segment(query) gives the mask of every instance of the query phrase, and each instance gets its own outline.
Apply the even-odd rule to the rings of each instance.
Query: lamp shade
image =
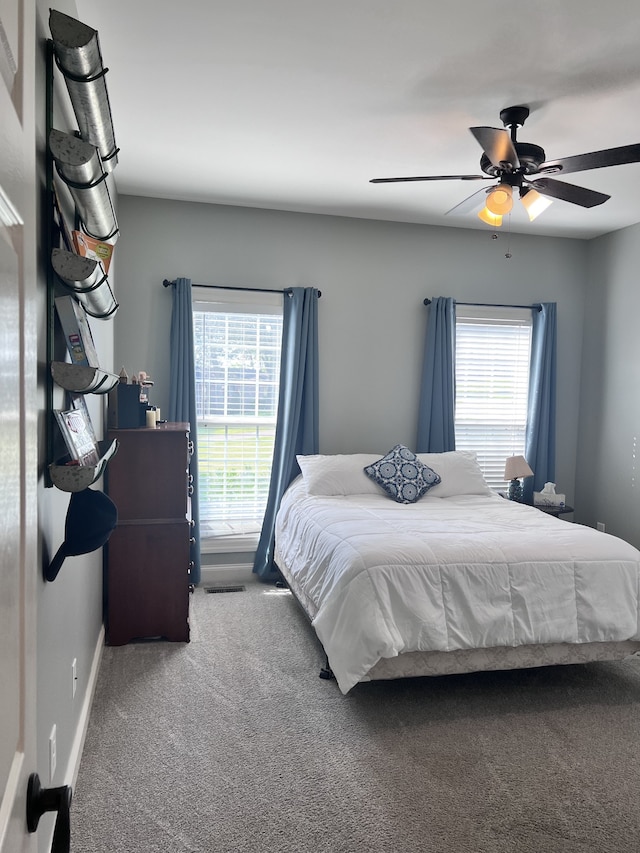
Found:
[[[503,215],[509,213],[513,206],[512,187],[506,183],[500,183],[487,194],[486,206],[491,213],[498,215]]]
[[[523,455],[518,455],[507,458],[505,466],[505,480],[509,480],[518,479],[524,477],[532,476],[534,472],[531,469]]]
[[[532,221],[552,204],[552,199],[543,196],[534,189],[530,188],[526,188],[521,190],[520,198],[523,205],[527,211],[530,221]]]
[[[478,217],[484,222],[494,227],[501,227],[503,218],[502,215],[492,213],[486,206],[478,213]]]

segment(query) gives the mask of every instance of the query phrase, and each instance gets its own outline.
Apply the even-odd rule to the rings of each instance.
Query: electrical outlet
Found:
[[[56,726],[54,723],[49,738],[49,782],[52,784],[56,768],[57,758]]]
[[[603,522],[597,522],[596,525],[597,530],[601,532],[605,532],[605,523]]]
[[[72,699],[75,698],[77,685],[77,660],[78,659],[74,658],[71,665],[72,675]]]

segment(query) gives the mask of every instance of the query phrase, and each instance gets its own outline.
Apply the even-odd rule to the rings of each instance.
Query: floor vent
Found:
[[[244,592],[246,588],[244,585],[230,585],[226,586],[205,587],[205,592],[210,594],[217,593],[225,593],[240,592]]]

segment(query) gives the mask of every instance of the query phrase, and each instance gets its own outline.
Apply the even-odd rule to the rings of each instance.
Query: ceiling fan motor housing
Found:
[[[545,162],[546,156],[545,152],[543,148],[534,144],[529,143],[515,142],[514,146],[519,162],[519,167],[514,171],[508,162],[503,165],[495,166],[485,153],[481,156],[480,167],[484,173],[493,177],[498,177],[509,174],[524,175],[528,175],[537,173],[541,164]]]

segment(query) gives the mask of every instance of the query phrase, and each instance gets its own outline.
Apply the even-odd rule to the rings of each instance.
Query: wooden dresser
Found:
[[[107,544],[106,580],[106,635],[108,645],[121,645],[135,639],[160,638],[172,641],[189,641],[189,569],[191,532],[188,466],[192,447],[189,436],[189,423],[165,423],[154,428],[110,429],[108,435],[109,441],[117,439],[119,446],[107,469],[107,491],[118,510],[118,523]]]

